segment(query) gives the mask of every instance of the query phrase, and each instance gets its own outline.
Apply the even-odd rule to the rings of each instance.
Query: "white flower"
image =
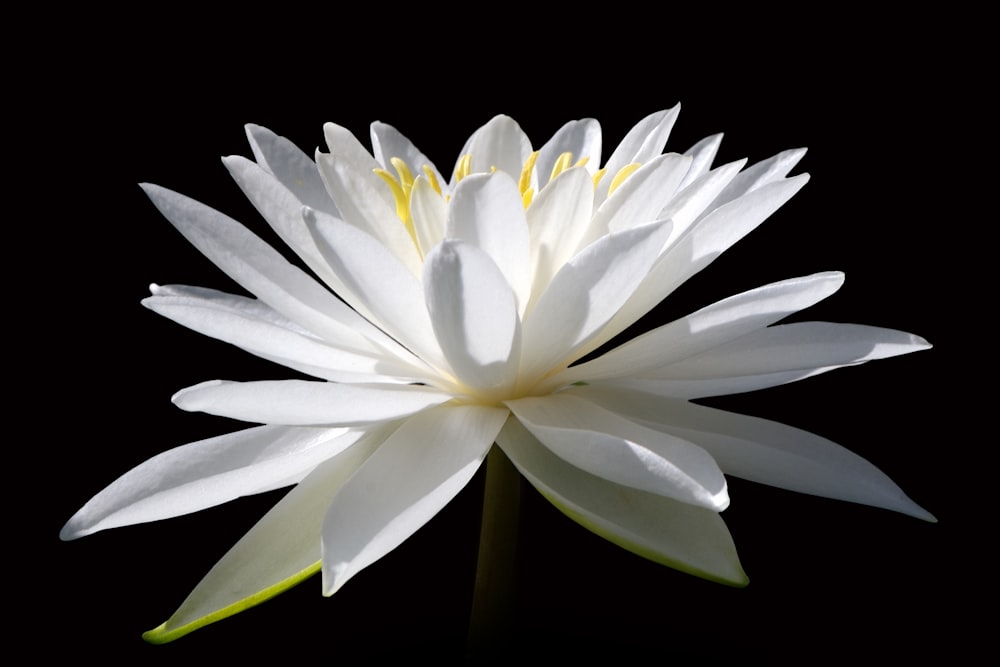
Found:
[[[297,267],[237,222],[203,204],[157,186],[143,186],[154,204],[196,247],[257,299],[190,286],[154,286],[145,306],[197,331],[314,377],[316,381],[208,382],[181,390],[172,399],[181,408],[266,424],[169,450],[127,473],[87,503],[62,529],[65,540],[113,527],[187,514],[248,494],[296,485],[215,567],[169,620],[147,636],[163,642],[258,603],[321,569],[327,596],[411,535],[464,488],[495,441],[536,489],[577,522],[635,553],[696,575],[740,586],[747,581],[720,513],[730,503],[724,473],[788,489],[882,507],[933,520],[876,467],[828,440],[785,425],[693,404],[688,399],[749,391],[783,384],[843,366],[928,348],[926,341],[907,333],[858,325],[820,323],[774,324],[836,292],[844,276],[832,271],[770,284],[720,301],[579,364],[763,221],[804,185],[808,175],[786,177],[805,150],[786,151],[742,171],[745,161],[710,167],[721,137],[709,137],[682,154],[661,154],[678,108],[647,116],[630,131],[601,169],[601,129],[594,119],[569,122],[536,152],[515,121],[500,115],[472,134],[449,180],[397,130],[380,122],[370,127],[374,158],[344,127],[325,126],[329,154],[317,153],[315,163],[286,140],[256,125],[246,128],[256,160],[225,158],[230,173],[261,214],[318,279]]]

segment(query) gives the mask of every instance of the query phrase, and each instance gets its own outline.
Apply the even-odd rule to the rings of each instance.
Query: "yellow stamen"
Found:
[[[552,169],[549,179],[550,181],[555,179],[556,177],[570,166],[572,161],[572,153],[568,152],[564,152],[558,156]]]
[[[586,165],[589,161],[589,156],[583,156],[572,166],[577,167],[581,167]]]
[[[639,163],[630,163],[622,168],[614,177],[609,187],[608,196],[610,197],[615,190],[634,172],[641,166]]]
[[[414,178],[407,164],[401,159],[397,157],[392,157],[390,161],[399,176],[399,181],[402,186],[404,193],[408,194],[412,187]]]
[[[529,188],[522,193],[522,202],[525,209],[529,207],[533,199],[534,192],[533,188]]]
[[[442,190],[434,172],[429,165],[424,165],[422,169],[427,177],[432,187],[438,195],[442,195]]]
[[[460,158],[455,170],[455,182],[457,183],[467,176],[468,176],[471,170],[471,154],[466,154]]]
[[[607,171],[606,167],[602,167],[594,173],[592,178],[595,189],[597,188],[598,184]]]
[[[540,151],[534,151],[529,155],[522,168],[518,183],[519,190],[524,197],[530,189],[531,183],[531,175],[538,157]]]
[[[386,170],[381,168],[372,170],[387,183],[395,201],[397,215],[416,244],[416,234],[412,218],[410,214],[409,200],[412,189],[413,177],[407,166],[399,158],[391,158],[391,162],[400,175],[400,181]]]

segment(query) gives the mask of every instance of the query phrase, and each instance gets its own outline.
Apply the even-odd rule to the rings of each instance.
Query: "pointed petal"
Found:
[[[718,346],[765,327],[789,315],[814,304],[836,292],[843,283],[844,275],[839,272],[827,272],[770,284],[730,297],[640,336],[589,362],[571,367],[552,380],[560,385],[614,377],[626,377],[677,362]]]
[[[143,189],[163,215],[201,252],[238,283],[279,313],[317,335],[332,341],[348,340],[360,338],[353,329],[358,317],[338,299],[303,271],[288,262],[276,251],[233,219],[192,199],[158,186],[143,183]]]
[[[199,411],[240,420],[272,424],[346,426],[364,425],[403,417],[450,400],[451,396],[431,388],[417,385],[344,384],[295,380],[242,382],[216,381],[206,382],[183,389],[171,398],[179,408],[189,411]]]
[[[257,163],[280,182],[301,203],[310,207],[337,216],[338,212],[321,179],[315,162],[290,141],[266,128],[252,124],[246,124],[245,130]]]
[[[446,240],[437,246],[426,259],[424,273],[425,299],[435,333],[447,360],[461,383],[478,390],[503,392],[513,387],[517,365],[520,332],[516,298],[508,283],[489,255],[474,245],[458,241]]]
[[[428,521],[466,485],[480,465],[508,415],[508,410],[478,406],[437,407],[408,419],[343,486],[334,499],[323,521],[323,593],[330,596],[355,574],[396,547]]]
[[[319,540],[323,517],[331,500],[343,484],[392,430],[383,427],[373,430],[354,445],[320,465],[280,501],[213,567],[168,620],[157,628],[144,634],[144,638],[151,643],[164,643],[172,641],[204,626],[245,610],[281,593],[319,571],[321,552]]]
[[[575,387],[571,391],[623,416],[694,442],[708,450],[726,474],[789,490],[884,508],[933,522],[934,517],[914,503],[882,472],[866,460],[831,441],[816,435],[784,424],[620,388],[595,386]]]
[[[197,332],[237,346],[255,355],[322,379],[341,382],[412,382],[426,379],[425,373],[371,347],[363,351],[351,350],[345,346],[332,345],[302,329],[259,301],[212,290],[175,286],[163,287],[152,285],[153,296],[142,301],[144,306]]]
[[[576,396],[557,394],[505,402],[517,418],[537,438],[557,455],[580,469],[618,484],[663,496],[720,512],[728,506],[729,500],[725,479],[712,457],[697,445],[642,426],[614,414]]]
[[[784,179],[787,175],[798,163],[808,151],[804,148],[784,150],[770,158],[754,164],[734,178],[713,204],[717,208],[763,186]]]
[[[519,308],[522,313],[528,301],[530,286],[529,257],[529,238],[523,203],[516,183],[508,174],[500,172],[489,174],[474,174],[467,177],[455,187],[448,213],[445,234],[447,238],[461,240],[477,246],[488,254],[503,273],[518,299]]]
[[[693,157],[691,167],[678,189],[682,189],[704,174],[708,172],[716,156],[723,137],[722,132],[703,138],[683,154]]]
[[[803,322],[776,326],[757,331],[678,362],[637,374],[636,378],[641,383],[648,379],[659,394],[688,398],[723,395],[767,388],[812,376],[837,368],[922,350],[931,347],[924,339],[905,332],[868,326],[819,322]]]
[[[224,503],[239,497],[270,490],[305,475],[321,462],[335,455],[357,441],[362,433],[343,429],[261,426],[195,442],[163,452],[127,472],[85,504],[66,524],[59,536],[66,541],[107,529],[175,517]]]
[[[643,279],[669,235],[669,223],[655,223],[605,236],[583,250],[562,268],[539,299],[537,305],[525,318],[521,372],[524,383],[534,382],[539,375],[560,364],[568,364],[576,358],[577,350],[607,323]]]
[[[715,210],[688,228],[660,256],[640,286],[609,327],[596,340],[602,344],[635,322],[689,278],[709,265],[712,261],[754,229],[796,193],[808,180],[807,173],[764,186]]]
[[[638,555],[656,562],[700,577],[735,586],[746,586],[748,580],[739,562],[734,543],[723,521],[717,512],[613,483],[568,464],[539,443],[521,423],[511,419],[498,436],[497,441],[518,469],[536,489],[566,515],[589,530]]]
[[[653,113],[646,117],[634,126],[616,148],[605,165],[606,171],[605,176],[598,184],[595,196],[595,203],[600,204],[606,199],[610,183],[615,174],[624,167],[632,163],[644,164],[662,152],[680,110],[679,104],[672,108]]]

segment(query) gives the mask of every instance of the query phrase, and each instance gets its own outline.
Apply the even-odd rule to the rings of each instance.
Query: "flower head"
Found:
[[[186,238],[256,299],[188,286],[154,286],[145,306],[188,327],[315,378],[256,382],[209,381],[180,391],[172,398],[177,406],[263,425],[168,450],[127,473],[87,503],[62,529],[66,540],[117,526],[181,515],[254,493],[294,484],[291,491],[216,565],[171,618],[147,638],[164,642],[255,604],[321,570],[327,596],[416,531],[465,486],[496,442],[530,483],[576,522],[637,554],[699,576],[736,585],[747,583],[720,513],[729,503],[725,473],[793,490],[878,506],[932,520],[875,466],[830,441],[785,425],[693,404],[690,399],[763,389],[849,365],[926,348],[928,343],[908,333],[865,326],[810,322],[775,324],[837,291],[844,275],[832,271],[770,284],[722,300],[598,355],[593,354],[770,215],[805,184],[807,175],[788,176],[805,151],[789,150],[743,170],[745,161],[711,167],[720,137],[709,137],[682,154],[662,152],[678,108],[640,120],[601,166],[601,132],[596,120],[570,121],[536,151],[513,119],[498,115],[469,138],[449,179],[393,126],[371,125],[372,154],[342,126],[324,126],[328,151],[310,159],[286,140],[256,125],[246,128],[256,161],[228,156],[224,164],[255,207],[313,275],[293,264],[239,223],[203,204],[158,186],[142,186],[154,204]]]

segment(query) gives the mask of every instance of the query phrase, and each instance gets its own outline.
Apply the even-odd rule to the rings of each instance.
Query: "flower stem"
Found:
[[[510,639],[510,634],[513,628],[516,606],[516,555],[518,522],[520,499],[520,474],[499,446],[494,445],[487,456],[485,486],[477,566],[466,651],[468,664],[488,664],[497,659]]]

